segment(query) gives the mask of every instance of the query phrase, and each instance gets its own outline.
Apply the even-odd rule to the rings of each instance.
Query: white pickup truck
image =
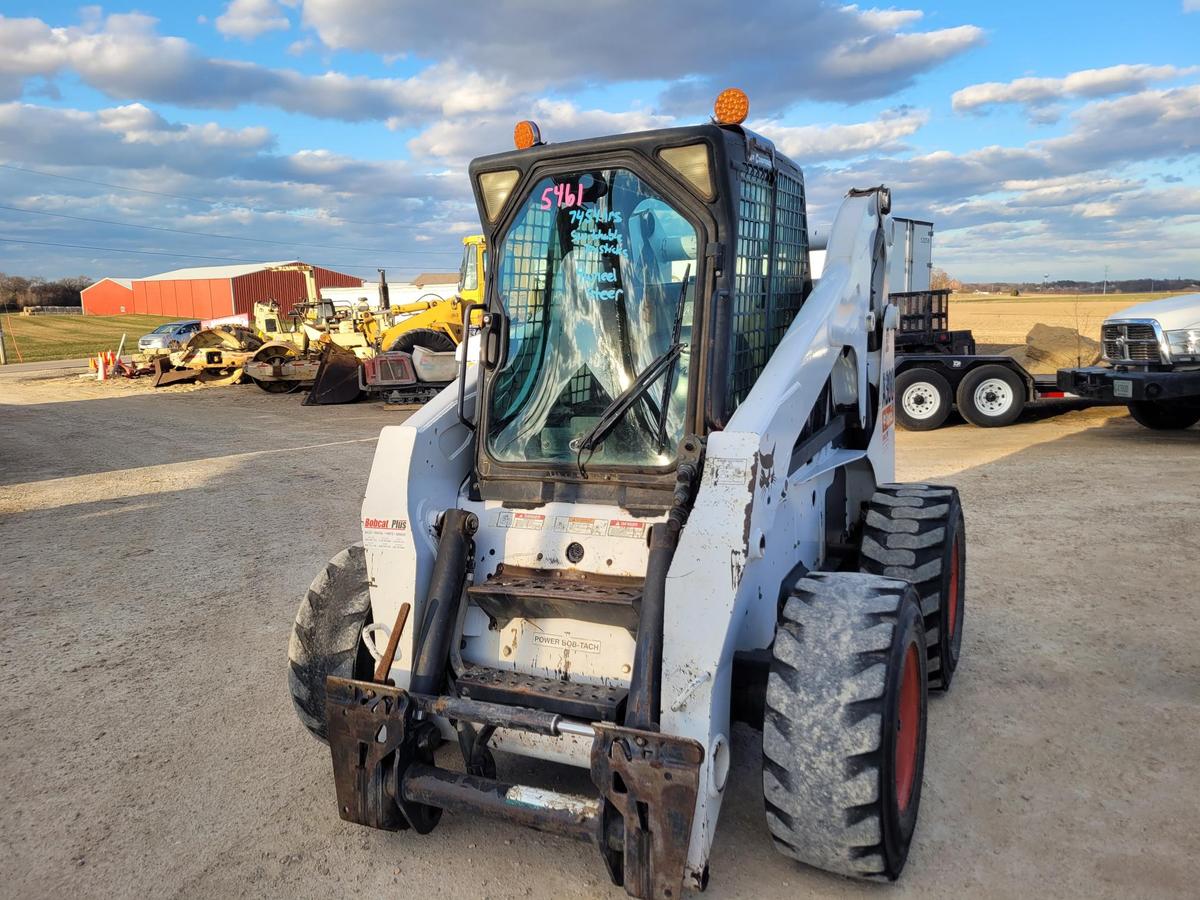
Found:
[[[1200,421],[1200,294],[1189,294],[1135,305],[1122,310],[1105,320],[1102,326],[1103,356],[1108,365],[1059,370],[1058,383],[1062,390],[1090,399],[1127,404],[1132,417],[1145,427],[1156,429],[1185,429]]]

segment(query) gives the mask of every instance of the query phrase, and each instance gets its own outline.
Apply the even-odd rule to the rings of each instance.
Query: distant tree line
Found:
[[[92,284],[94,280],[87,276],[79,276],[67,277],[52,281],[37,277],[29,278],[0,272],[0,308],[11,310],[20,310],[26,307],[53,306],[82,306],[80,291]]]
[[[982,292],[1016,296],[1041,293],[1056,294],[1098,294],[1106,291],[1111,294],[1173,292],[1200,292],[1200,277],[1156,278],[1143,278],[1102,281],[1063,280],[1028,282],[1002,281],[980,282],[964,282],[954,278],[940,268],[934,268],[931,273],[931,285],[934,289],[947,288],[959,293]]]

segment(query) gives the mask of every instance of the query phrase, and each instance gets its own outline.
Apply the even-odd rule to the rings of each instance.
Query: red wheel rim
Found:
[[[948,637],[953,638],[957,631],[958,623],[959,593],[960,569],[959,563],[960,539],[956,536],[952,546],[948,598]]]
[[[895,755],[895,785],[899,812],[903,814],[907,809],[911,800],[916,776],[918,740],[920,731],[920,671],[916,642],[910,644],[905,655],[900,680],[899,699],[897,713]]]

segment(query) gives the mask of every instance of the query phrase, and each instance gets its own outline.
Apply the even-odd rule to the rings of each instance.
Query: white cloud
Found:
[[[894,152],[904,148],[903,139],[912,135],[925,125],[929,118],[928,111],[904,109],[887,113],[872,121],[848,124],[788,126],[769,120],[748,123],[750,127],[771,139],[783,153],[800,163],[851,158],[871,152]]]
[[[1183,0],[1183,9],[1184,13],[1196,12],[1200,12],[1200,0]]]
[[[946,60],[980,43],[983,36],[982,29],[975,26],[966,25],[923,33],[881,33],[842,42],[825,56],[825,72],[848,79],[860,77],[877,78],[891,73],[908,71],[928,62]]]
[[[1184,77],[1200,71],[1200,67],[1155,66],[1146,64],[1135,64],[1077,71],[1061,78],[1039,77],[1020,78],[1010,82],[991,82],[972,85],[955,92],[952,98],[953,109],[958,112],[976,112],[993,105],[1016,104],[1025,106],[1039,121],[1056,120],[1051,104],[1070,98],[1093,98],[1145,90],[1150,84]]]
[[[302,17],[331,48],[374,49],[388,56],[412,54],[434,61],[408,78],[375,78],[330,71],[317,75],[206,55],[186,39],[158,34],[156,19],[137,13],[104,16],[89,9],[78,26],[52,27],[39,19],[0,18],[0,98],[19,97],[26,79],[75,73],[85,84],[114,98],[218,109],[253,103],[343,121],[385,120],[392,128],[408,128],[438,117],[494,113],[528,106],[549,91],[559,94],[582,85],[653,80],[670,85],[653,103],[659,113],[694,117],[708,109],[718,89],[736,83],[749,91],[756,115],[774,116],[805,98],[856,100],[895,93],[922,73],[979,42],[982,33],[972,25],[925,31],[904,31],[921,17],[912,11],[837,9],[815,0],[770,0],[747,11],[735,11],[723,0],[697,0],[704,9],[688,9],[689,20],[709,22],[706,27],[678,29],[681,4],[613,0],[602,9],[583,8],[568,18],[551,14],[560,7],[550,0],[497,0],[486,29],[462,29],[462,6],[425,0],[403,5],[376,0],[359,4],[306,0]],[[278,0],[232,0],[217,23],[222,32],[247,39],[288,23]],[[618,29],[624,52],[577,52],[601,42],[604,47]],[[556,28],[529,28],[540,7]],[[306,50],[304,39],[293,43],[292,53]],[[796,53],[798,45],[826,50]]]
[[[751,4],[734,4],[724,0],[664,0],[650,4],[639,0],[617,0],[572,6],[568,16],[559,0],[493,0],[485,5],[422,0],[399,4],[386,0],[371,0],[350,4],[337,0],[303,0],[303,20],[328,47],[457,61],[487,74],[506,73],[528,90],[596,83],[660,81],[673,82],[659,102],[669,112],[707,108],[719,90],[732,84],[747,90],[759,114],[773,115],[805,98],[855,100],[887,96],[911,84],[916,76],[982,42],[982,31],[972,25],[924,31],[900,31],[918,23],[919,12],[835,7],[819,0],[766,0]],[[486,21],[486,28],[464,28],[464,21]]]
[[[290,29],[290,23],[275,0],[230,0],[224,11],[215,21],[216,29],[225,36],[251,40],[269,31]]]
[[[843,7],[846,11],[856,14],[861,17],[864,22],[880,31],[895,30],[914,24],[924,17],[924,13],[920,10],[882,9],[872,9],[860,10],[857,5],[851,4]]]
[[[89,112],[72,109],[57,109],[15,102],[0,104],[0,151],[10,159],[57,165],[76,165],[80,160],[79,147],[87,147],[86,163],[99,166],[154,167],[169,163],[175,170],[210,173],[273,148],[275,140],[267,128],[259,127],[228,129],[211,122],[199,125],[172,123],[142,104],[136,103]]]
[[[137,13],[111,16],[83,27],[52,28],[38,19],[0,18],[0,96],[16,97],[11,86],[30,76],[52,77],[73,70],[86,84],[116,99],[142,100],[209,108],[227,108],[256,103],[319,117],[349,121],[380,120],[415,123],[437,115],[453,115],[493,108],[514,96],[504,77],[486,77],[452,63],[437,63],[406,79],[352,76],[332,70],[312,77],[289,69],[274,69],[251,63],[207,57],[182,38],[158,36],[155,19]]]
[[[938,263],[963,279],[1032,277],[1048,268],[1059,277],[1085,277],[1092,258],[1125,263],[1127,276],[1144,275],[1150,266],[1192,273],[1200,256],[1200,189],[1175,182],[1163,188],[1150,188],[1152,163],[1194,159],[1200,151],[1200,86],[1165,90],[1149,90],[1117,99],[1091,101],[1072,115],[1070,130],[1060,137],[1013,147],[990,146],[956,154],[942,149],[905,158],[876,157],[839,166],[811,165],[806,170],[811,219],[820,222],[831,216],[848,187],[884,183],[892,188],[895,214],[932,218],[939,232],[935,254]]]
[[[545,139],[557,143],[587,137],[666,127],[675,123],[672,117],[639,110],[612,112],[596,109],[582,109],[570,101],[539,100],[527,107],[520,115],[503,113],[437,121],[408,142],[409,151],[416,157],[434,159],[446,166],[463,166],[476,156],[511,148],[513,127],[520,117],[535,119]]]
[[[386,265],[394,277],[454,265],[461,252],[460,238],[476,210],[463,176],[441,177],[403,160],[361,160],[318,148],[280,155],[274,136],[266,128],[225,128],[216,124],[172,122],[141,104],[129,104],[93,111],[40,107],[32,104],[0,103],[0,159],[27,168],[68,176],[69,181],[32,174],[0,179],[0,203],[36,212],[0,211],[0,234],[25,239],[184,254],[178,258],[73,251],[5,245],[5,268],[56,277],[72,269],[100,274],[141,274],[196,262],[185,254],[246,258],[300,256],[321,264],[343,264],[349,272],[374,276],[375,266]],[[41,215],[37,212],[282,241],[282,245],[184,235]],[[154,192],[140,193],[94,182]],[[354,251],[355,247],[378,247],[379,251]]]

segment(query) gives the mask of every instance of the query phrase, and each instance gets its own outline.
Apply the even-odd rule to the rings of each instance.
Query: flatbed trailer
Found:
[[[1028,404],[1046,400],[1077,397],[1059,387],[1057,373],[1033,374],[1010,356],[977,354],[975,341],[970,330],[950,331],[948,309],[949,289],[891,293],[890,298],[901,310],[896,338],[896,413],[899,424],[909,430],[934,430],[942,425],[955,407],[968,422],[983,427],[1006,426],[1016,421]]]

